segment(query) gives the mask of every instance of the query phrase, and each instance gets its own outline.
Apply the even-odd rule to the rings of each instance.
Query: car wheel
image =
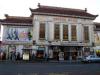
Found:
[[[91,63],[91,60],[88,60],[89,63]]]

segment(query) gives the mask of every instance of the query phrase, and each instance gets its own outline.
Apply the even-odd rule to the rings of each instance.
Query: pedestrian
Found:
[[[1,60],[3,60],[4,53],[3,52],[3,51],[0,52]]]
[[[7,53],[3,52],[3,60],[6,60],[6,54]]]
[[[16,56],[16,60],[20,60],[20,52],[17,52]]]
[[[35,56],[33,52],[32,55],[32,60],[35,60]]]
[[[45,52],[45,61],[48,61],[48,56]]]
[[[10,59],[11,61],[12,59],[12,50],[9,55]]]
[[[12,60],[15,61],[16,59],[16,53],[14,52],[12,52]]]
[[[59,51],[57,54],[57,59],[59,62]]]

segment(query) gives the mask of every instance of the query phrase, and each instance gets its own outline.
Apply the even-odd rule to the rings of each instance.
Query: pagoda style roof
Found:
[[[27,25],[25,26],[30,25],[32,26],[32,17],[28,17],[16,16],[10,16],[7,14],[5,15],[6,19],[4,19],[0,20],[0,22],[4,25]]]
[[[38,8],[34,9],[30,8],[30,10],[32,13],[32,15],[36,15],[34,14],[39,15],[45,15],[58,16],[64,16],[75,17],[84,18],[93,19],[93,20],[99,15],[95,15],[88,13],[86,7],[85,10],[77,9],[69,8],[55,7],[51,6],[47,6],[41,5],[39,3]]]

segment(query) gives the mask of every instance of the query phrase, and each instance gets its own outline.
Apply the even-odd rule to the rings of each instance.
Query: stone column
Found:
[[[39,39],[39,26],[40,28],[39,24],[40,24],[38,20],[36,19],[34,20],[33,29],[33,40],[36,40],[37,43]]]
[[[71,40],[71,24],[68,24],[68,36],[70,42]]]
[[[48,26],[49,28],[49,24],[46,20],[45,25],[45,52],[47,56],[48,54],[48,40],[49,30]]]
[[[63,25],[64,24],[60,23],[60,39],[61,43],[63,40]]]

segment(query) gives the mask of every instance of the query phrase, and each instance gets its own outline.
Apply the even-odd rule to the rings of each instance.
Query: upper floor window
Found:
[[[68,41],[68,25],[65,25],[64,23],[63,28],[63,39],[64,41]]]
[[[84,26],[84,40],[85,42],[89,42],[89,27],[88,26]]]
[[[59,24],[55,24],[54,27],[54,39],[59,40],[60,38],[60,25]]]
[[[39,37],[42,41],[43,40],[45,39],[45,23],[40,23],[40,24]]]
[[[77,34],[76,25],[72,25],[71,28],[71,33],[72,41],[76,41],[77,39]]]

